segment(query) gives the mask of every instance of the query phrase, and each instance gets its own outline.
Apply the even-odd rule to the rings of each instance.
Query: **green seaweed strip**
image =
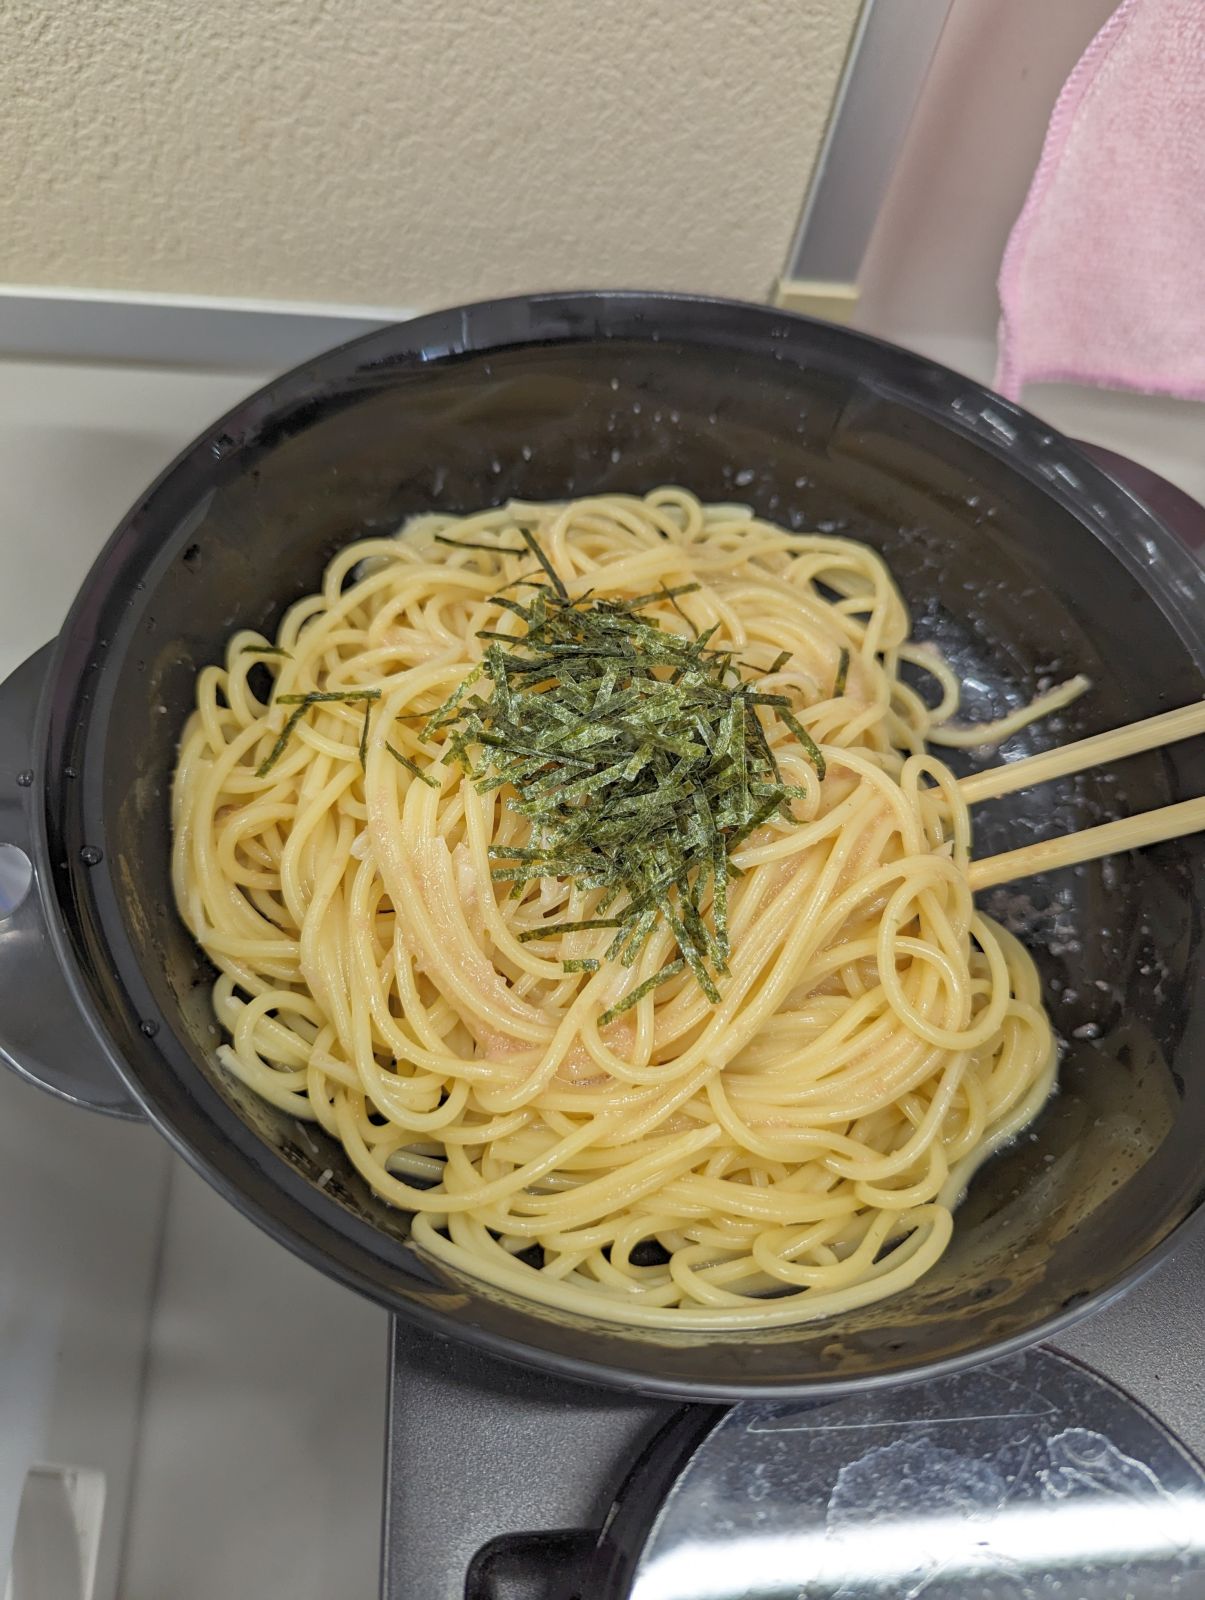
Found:
[[[363,690],[329,691],[313,691],[302,694],[277,695],[273,704],[306,706],[323,703],[375,701],[381,698],[381,689],[365,689]]]
[[[826,764],[824,756],[815,742],[789,709],[780,708],[778,713],[781,719],[803,747],[808,758],[815,767],[818,776],[822,781],[826,775]]]
[[[524,931],[519,936],[519,943],[525,943],[547,939],[565,933],[603,928],[612,928],[620,925],[618,918],[599,919],[562,922]]]
[[[833,699],[843,696],[845,692],[850,661],[850,652],[848,648],[843,647],[840,652],[838,667],[836,672],[832,694]]]
[[[486,662],[482,659],[466,676],[450,696],[428,716],[427,725],[419,736],[424,742],[439,724],[445,715],[456,708],[469,688],[478,681],[486,669]]]
[[[303,700],[296,707],[287,720],[276,742],[268,756],[256,770],[256,776],[260,778],[267,776],[284,752],[295,729],[306,709],[307,703]]]
[[[602,1013],[598,1019],[599,1027],[605,1026],[633,1007],[656,987],[681,973],[685,964],[682,958],[674,961],[640,984],[619,1002]]]
[[[441,787],[438,781],[422,771],[415,762],[393,746],[389,741],[385,741],[385,748],[396,761],[409,771],[420,781],[430,787],[437,789]]]
[[[712,872],[713,894],[712,913],[720,962],[726,966],[731,951],[728,930],[728,898],[727,894],[728,862],[722,839],[717,834],[712,851]]]
[[[624,599],[568,594],[531,529],[518,526],[525,545],[535,555],[547,582],[531,582],[526,603],[497,592],[493,601],[524,624],[524,632],[481,629],[485,657],[426,720],[421,739],[442,735],[441,757],[459,762],[482,793],[504,790],[504,804],[530,821],[531,836],[520,846],[489,846],[492,876],[520,899],[534,880],[555,877],[599,897],[591,918],[527,929],[522,942],[550,940],[579,930],[615,929],[603,959],[633,966],[659,922],[673,934],[680,963],[714,1004],[730,957],[728,882],[739,875],[731,852],[776,811],[788,825],[795,822],[789,803],[809,791],[784,782],[768,731],[776,716],[823,776],[824,757],[794,714],[792,695],[761,693],[757,674],[731,650],[712,646],[719,623],[699,633],[676,600],[700,586],[692,582]],[[694,636],[687,638],[639,611],[662,602],[674,607]],[[492,681],[492,694],[469,696],[470,685],[484,674]],[[777,673],[791,656],[782,650],[768,671]]]
[[[568,591],[542,548],[529,530],[520,525],[519,532],[547,575],[558,596],[564,601],[569,601]]]
[[[359,756],[361,767],[366,769],[366,763],[370,720],[373,701],[366,701],[359,748]]]
[[[658,590],[645,593],[634,598],[616,603],[630,613],[659,601],[668,601],[675,610],[687,620],[675,602],[679,596],[700,591],[702,586],[699,582],[692,582],[671,587],[663,585]]]
[[[455,548],[486,552],[492,554],[525,554],[523,547],[497,546],[451,538],[437,533],[434,537],[434,542]]]

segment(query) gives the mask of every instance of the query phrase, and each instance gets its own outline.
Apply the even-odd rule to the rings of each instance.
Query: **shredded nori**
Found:
[[[276,696],[274,704],[294,706],[293,710],[268,756],[256,770],[256,776],[262,778],[268,774],[283,754],[295,729],[307,709],[316,703],[343,702],[368,702],[360,744],[361,762],[366,758],[368,724],[368,716],[372,702],[380,698],[381,692],[378,688],[357,690],[312,692]]]
[[[293,732],[307,708],[304,701],[297,705],[286,722],[270,753],[256,770],[256,776],[261,778],[266,776],[280,758],[288,744]]]
[[[602,1013],[599,1018],[599,1025],[604,1026],[634,1006],[657,986],[675,976],[683,970],[684,962],[681,958],[668,964],[651,977],[640,984],[615,1005]]]
[[[300,705],[307,706],[319,703],[375,701],[381,697],[381,689],[361,689],[359,690],[317,691],[276,696],[274,703],[282,705]]]
[[[373,704],[372,700],[366,700],[359,749],[359,756],[362,769],[366,769],[369,731],[371,713]]]
[[[789,801],[807,792],[784,782],[768,736],[777,717],[823,779],[825,758],[794,712],[788,695],[761,693],[730,650],[709,647],[716,627],[698,633],[676,602],[699,585],[665,588],[627,600],[572,597],[532,533],[519,529],[546,577],[526,603],[498,593],[493,600],[523,624],[523,631],[481,630],[484,658],[428,717],[420,741],[443,735],[442,758],[459,763],[481,792],[507,787],[509,808],[530,820],[530,834],[522,845],[490,847],[494,879],[510,883],[518,898],[539,878],[558,877],[603,894],[593,917],[540,924],[519,934],[525,944],[579,931],[615,929],[605,956],[630,968],[658,923],[670,929],[677,955],[598,1019],[605,1025],[662,983],[688,969],[713,1004],[729,965],[728,880],[738,874],[729,857],[739,844],[774,815],[793,822]],[[660,602],[676,609],[696,636],[689,639],[640,613]],[[593,957],[561,962],[564,972],[594,971]],[[493,693],[468,693],[485,678]],[[778,671],[790,656],[782,651],[770,670]]]
[[[452,538],[437,533],[434,537],[435,542],[455,548],[483,551],[492,554],[523,554],[524,550],[518,547],[510,546],[493,545]]]
[[[439,788],[440,784],[428,774],[422,771],[415,762],[393,746],[389,741],[385,741],[385,750],[400,764],[426,785],[433,788]]]
[[[845,691],[850,660],[850,653],[848,648],[843,647],[840,652],[839,661],[833,688],[833,698],[838,698],[844,695]]]
[[[789,802],[807,791],[784,782],[767,732],[776,716],[824,779],[825,757],[794,713],[789,695],[762,693],[732,651],[709,647],[718,625],[700,632],[677,601],[701,587],[693,582],[623,600],[571,595],[533,533],[520,525],[519,534],[539,565],[493,596],[493,602],[520,620],[524,631],[481,630],[485,656],[438,708],[423,715],[422,743],[444,734],[441,759],[458,762],[482,792],[508,787],[508,805],[530,821],[530,839],[523,845],[490,847],[494,879],[511,883],[516,898],[541,877],[569,878],[581,889],[603,891],[593,917],[541,924],[519,934],[526,943],[579,931],[615,929],[605,957],[631,968],[659,922],[672,932],[678,954],[599,1017],[600,1026],[616,1020],[661,984],[688,970],[713,1004],[720,996],[717,981],[729,972],[728,881],[741,874],[729,857],[740,844],[775,814],[791,823]],[[256,775],[265,776],[280,758],[307,708],[325,702],[364,702],[358,756],[366,764],[372,710],[379,688],[281,694],[274,702],[295,708]],[[659,602],[670,605],[694,635],[688,639],[640,613]],[[439,789],[439,782],[386,739],[387,753],[424,784]],[[525,551],[436,536],[437,543],[502,555]],[[562,960],[564,973],[597,971],[597,957]],[[843,649],[833,696],[843,694],[850,655]],[[468,693],[484,677],[493,685],[489,698]],[[250,645],[250,653],[287,656],[279,647]],[[775,675],[791,656],[782,650],[768,669]],[[517,587],[534,591],[526,604],[509,596]]]

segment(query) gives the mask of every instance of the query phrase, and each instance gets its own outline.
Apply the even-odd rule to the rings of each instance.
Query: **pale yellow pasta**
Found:
[[[562,505],[512,505],[461,518],[416,518],[399,537],[352,544],[330,564],[321,593],[291,607],[272,642],[245,631],[231,638],[224,666],[201,672],[174,788],[174,889],[182,917],[221,973],[214,990],[224,1069],[276,1106],[322,1125],[380,1197],[411,1214],[412,1247],[458,1271],[543,1304],[644,1327],[755,1329],[803,1321],[871,1303],[914,1284],[946,1250],[955,1207],[975,1167],[1034,1118],[1052,1088],[1056,1053],[1033,962],[1012,937],[975,909],[967,881],[970,822],[950,772],[926,750],[958,708],[954,676],[909,641],[909,614],[882,560],[868,547],[835,537],[790,534],[735,506],[704,506],[682,489],[660,489],[643,498],[603,496]],[[685,971],[600,1028],[599,1016],[671,959],[674,936],[658,925],[631,969],[605,958],[611,930],[579,930],[534,943],[518,937],[541,921],[589,921],[602,892],[546,877],[515,898],[491,876],[490,847],[521,842],[527,825],[501,788],[484,793],[420,730],[483,655],[479,629],[517,631],[516,618],[491,597],[535,566],[530,555],[452,548],[435,536],[517,549],[520,525],[532,533],[571,593],[620,598],[695,582],[699,589],[644,612],[667,631],[707,630],[762,671],[789,651],[765,687],[788,698],[828,763],[824,779],[780,724],[769,731],[785,779],[802,793],[734,850],[729,912],[731,959],[715,1005]],[[379,689],[376,699],[309,705],[280,747],[289,707],[260,699],[265,667],[279,696]],[[898,675],[902,660],[932,667],[941,701],[934,712]],[[1040,703],[996,728],[944,737],[979,744],[1047,708]],[[593,959],[598,970],[567,972],[561,963]],[[435,783],[421,783],[386,743]]]

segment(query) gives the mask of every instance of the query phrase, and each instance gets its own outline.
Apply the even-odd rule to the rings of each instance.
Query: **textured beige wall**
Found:
[[[420,306],[518,289],[619,283],[762,296],[780,270],[858,6],[848,0],[333,0],[0,0],[0,282]]]

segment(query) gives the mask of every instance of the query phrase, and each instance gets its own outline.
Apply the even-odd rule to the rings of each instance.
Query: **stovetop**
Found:
[[[588,1557],[616,1496],[653,1440],[696,1444],[724,1417],[721,1408],[691,1407],[578,1385],[515,1366],[395,1321],[393,1328],[381,1600],[565,1600],[574,1593],[595,1600],[573,1577]],[[1061,1337],[1050,1349],[1071,1356],[1142,1405],[1199,1460],[1205,1460],[1205,1228],[1198,1228],[1176,1253],[1134,1289]],[[1205,511],[1165,481],[1109,452],[1089,449],[1107,471],[1131,486],[1193,549],[1205,549]],[[1108,1407],[1110,1394],[1053,1359],[1043,1368],[1062,1394],[1064,1376],[1069,1385],[1060,1422],[1092,1407],[1095,1392]],[[877,1426],[898,1437],[912,1402],[919,1417],[933,1413],[934,1387],[894,1390]],[[1043,1358],[1023,1355],[973,1373],[962,1383],[1009,1384]],[[1140,1414],[1131,1416],[1131,1436],[1155,1439],[1161,1431]],[[1205,1577],[1190,1576],[1177,1592],[1189,1600],[1205,1596]],[[994,1470],[987,1458],[991,1449],[964,1427],[982,1471]],[[808,1586],[798,1593],[863,1595],[878,1590]],[[1046,1594],[1018,1579],[1018,1589],[985,1587],[976,1594]],[[924,1578],[905,1590],[909,1595],[938,1594]],[[951,1396],[943,1387],[937,1411],[949,1411]],[[866,1425],[860,1411],[837,1427]],[[1163,1595],[1167,1584],[1134,1593]],[[1140,1460],[1130,1463],[1140,1478],[1146,1470]],[[964,1423],[980,1422],[972,1405]],[[1200,1500],[1193,1500],[1192,1516],[1200,1520]]]
[[[572,1564],[594,1538],[532,1545],[513,1536],[546,1530],[598,1530],[641,1450],[680,1413],[692,1408],[580,1386],[520,1368],[394,1322],[381,1600],[466,1600],[466,1585],[476,1557],[481,1587],[470,1600],[560,1600],[556,1590],[565,1583]],[[1093,1368],[1142,1404],[1199,1459],[1205,1459],[1205,1229],[1201,1229],[1139,1286],[1059,1339],[1056,1348]]]

